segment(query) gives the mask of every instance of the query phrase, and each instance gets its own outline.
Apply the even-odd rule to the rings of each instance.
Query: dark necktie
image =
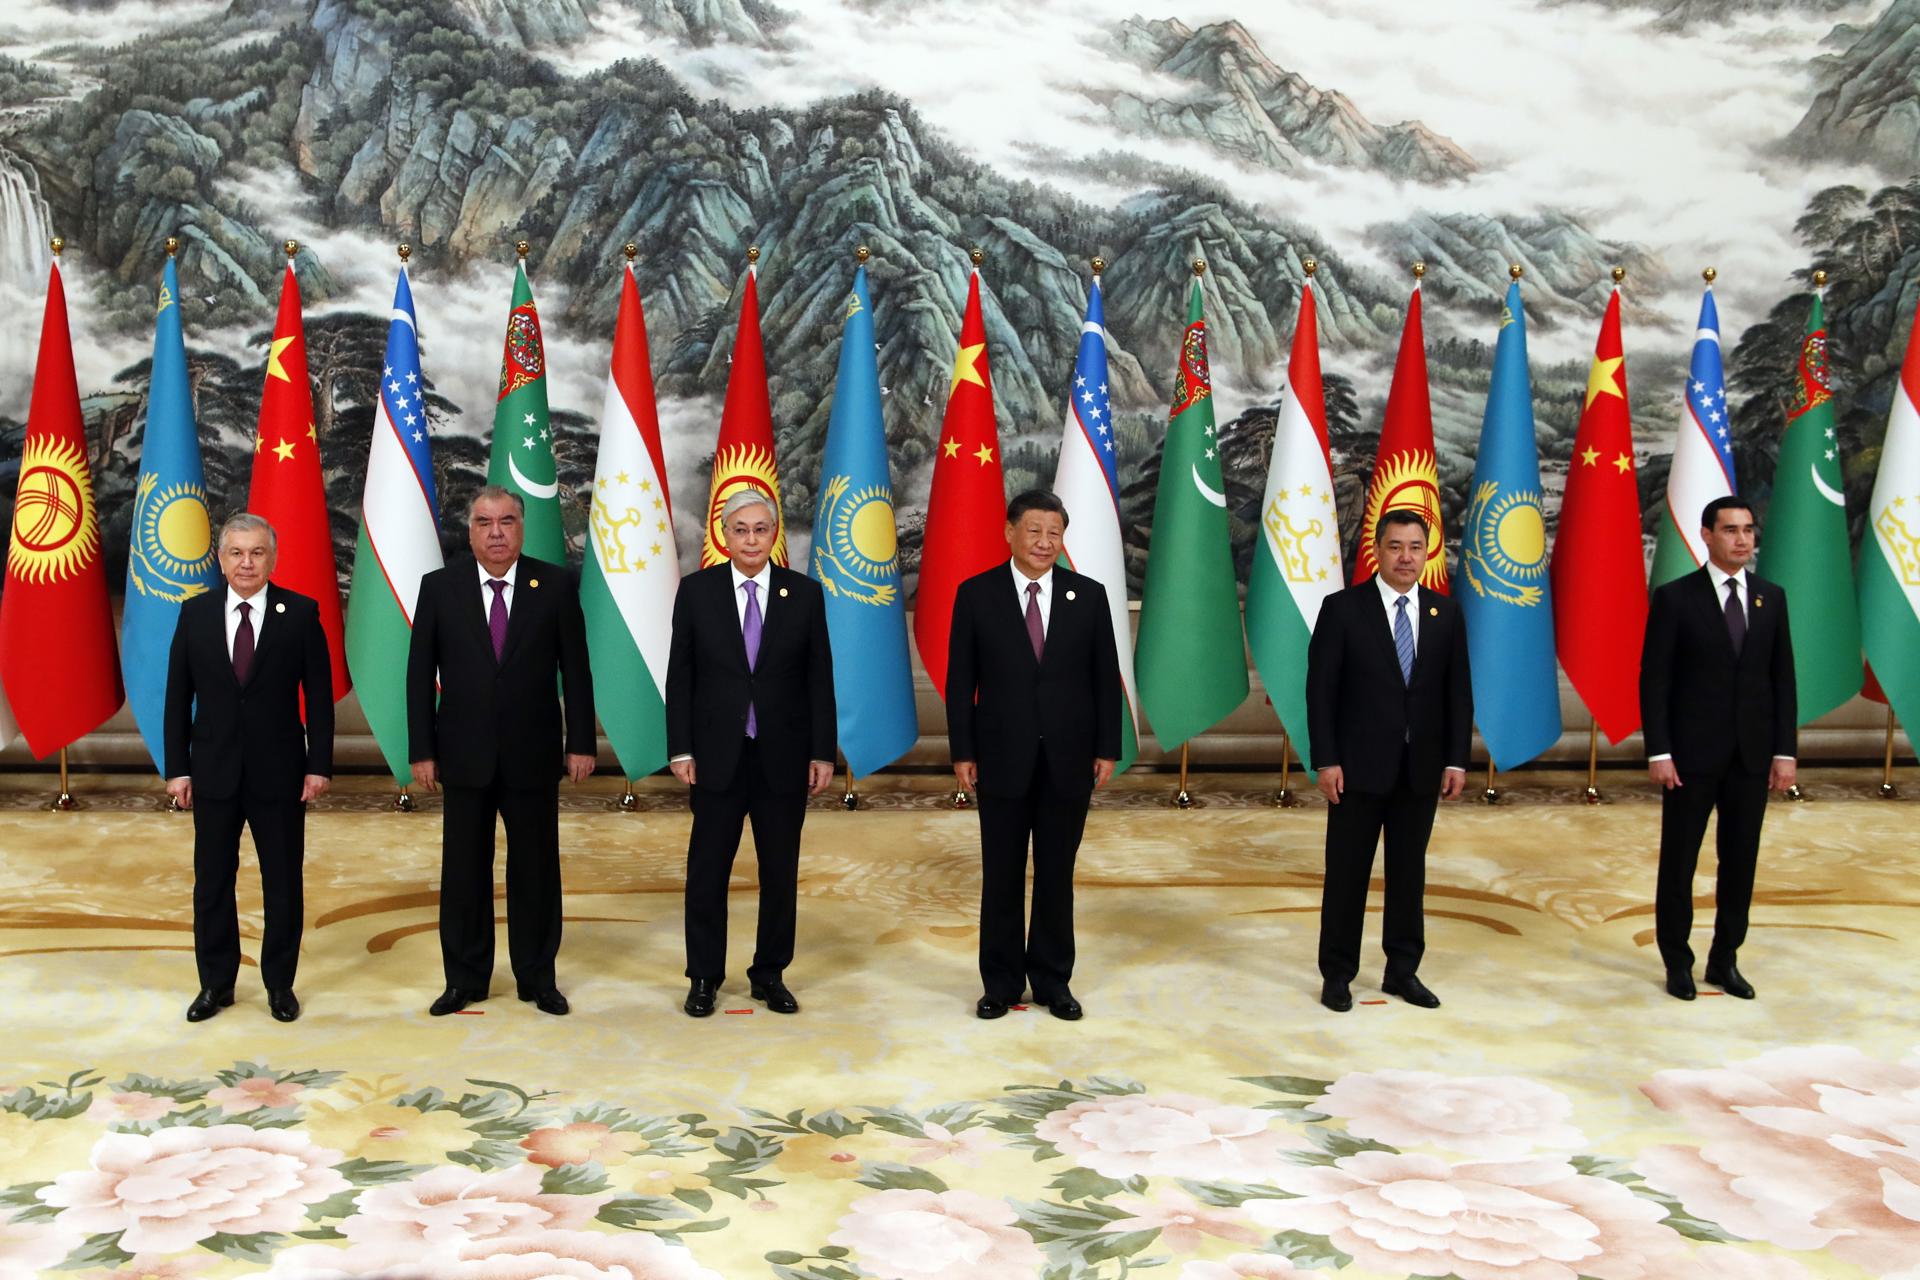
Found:
[[[1415,657],[1415,644],[1410,620],[1407,612],[1408,596],[1403,594],[1396,599],[1396,609],[1393,629],[1395,646],[1404,683],[1410,684]]]
[[[1029,582],[1026,589],[1028,598],[1025,616],[1025,623],[1036,661],[1042,660],[1044,648],[1044,629],[1038,600],[1040,589],[1039,582]]]
[[[236,678],[243,685],[248,678],[255,650],[256,638],[255,631],[250,619],[250,602],[242,601],[237,604],[240,617],[233,644],[232,662]]]
[[[1747,633],[1747,622],[1739,595],[1739,579],[1731,576],[1727,581],[1728,594],[1724,610],[1727,628],[1736,658],[1740,656]]]
[[[742,584],[748,595],[742,621],[743,641],[750,673],[756,668],[762,638],[763,618],[757,599],[757,583],[747,579]],[[750,702],[746,725],[746,737],[757,738],[757,718],[754,706]]]
[[[508,584],[504,579],[490,578],[487,584],[494,593],[489,612],[489,627],[493,650],[498,664],[503,658],[508,626],[508,611],[504,601],[504,592]]]

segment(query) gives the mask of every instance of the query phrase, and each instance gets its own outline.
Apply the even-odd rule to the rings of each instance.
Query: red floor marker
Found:
[[[729,1015],[752,1015],[755,1011],[751,1008],[726,1009],[722,1012]]]

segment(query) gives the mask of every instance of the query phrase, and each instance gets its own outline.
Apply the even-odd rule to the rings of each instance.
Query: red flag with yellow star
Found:
[[[978,270],[971,277],[945,415],[935,455],[924,533],[914,617],[915,642],[933,687],[944,697],[953,606],[959,583],[1007,559],[1005,492],[981,306]]]
[[[0,677],[19,728],[36,758],[63,749],[110,718],[125,702],[112,615],[101,552],[100,526],[93,493],[61,272],[57,260],[52,268],[18,479],[3,593],[0,597]]]
[[[316,432],[297,278],[290,262],[285,275],[266,371],[247,510],[267,520],[276,532],[277,560],[271,579],[277,585],[316,599],[330,654],[335,701],[343,697],[351,686],[345,660],[343,619],[332,535]]]
[[[1560,663],[1609,742],[1617,744],[1640,726],[1639,677],[1649,597],[1620,322],[1620,298],[1616,286],[1602,323],[1568,473],[1550,566],[1556,648]]]

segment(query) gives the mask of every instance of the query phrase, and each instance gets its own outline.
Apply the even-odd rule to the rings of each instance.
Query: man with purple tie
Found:
[[[729,497],[721,511],[721,530],[730,560],[682,578],[676,597],[666,683],[667,736],[671,770],[691,790],[692,826],[689,843],[685,919],[689,992],[683,1007],[691,1017],[711,1016],[725,975],[729,878],[745,822],[751,821],[760,881],[757,945],[748,973],[751,995],[776,1013],[797,1014],[800,1006],[782,977],[794,953],[799,847],[808,796],[821,793],[831,781],[837,738],[833,672],[821,587],[809,577],[769,563],[780,523],[776,501],[764,491],[746,486]]]
[[[496,814],[505,824],[507,838],[506,888],[510,958],[519,997],[547,1014],[565,1015],[570,1006],[555,982],[563,916],[558,831],[558,779],[563,773],[578,783],[593,773],[596,745],[594,703],[583,617],[574,581],[565,567],[523,556],[524,501],[505,487],[488,485],[473,499],[467,527],[475,561],[450,565],[423,577],[414,615],[407,676],[410,757],[414,781],[425,790],[445,787],[440,919],[445,988],[429,1010],[438,1017],[487,999],[494,961],[493,868]]]

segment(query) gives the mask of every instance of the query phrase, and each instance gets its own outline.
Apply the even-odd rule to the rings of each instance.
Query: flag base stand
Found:
[[[1590,785],[1583,789],[1582,798],[1583,803],[1591,806],[1600,805],[1606,803],[1602,793],[1595,787]]]
[[[957,810],[964,810],[971,807],[972,799],[969,793],[964,789],[955,789],[949,797],[950,808]]]
[[[1173,801],[1175,807],[1184,810],[1194,807],[1194,799],[1188,788],[1189,760],[1189,744],[1183,744],[1181,748],[1179,786]]]
[[[859,809],[859,797],[854,787],[854,779],[849,768],[846,774],[844,791],[840,801],[844,810],[855,811]]]
[[[1603,796],[1597,787],[1597,721],[1590,720],[1588,773],[1587,782],[1582,794],[1582,802],[1590,806],[1605,803]]]
[[[401,787],[393,799],[391,806],[392,811],[403,813],[412,813],[417,811],[417,803],[407,787]]]
[[[1287,809],[1304,807],[1305,803],[1290,787],[1291,753],[1290,738],[1283,733],[1283,761],[1281,785],[1274,799],[1275,807]]]
[[[1888,708],[1883,769],[1883,779],[1878,789],[1878,795],[1883,799],[1892,800],[1898,798],[1898,790],[1893,780],[1893,767],[1896,723],[1893,708],[1889,704]]]
[[[1486,785],[1482,794],[1482,799],[1484,803],[1490,806],[1501,803],[1502,793],[1494,786],[1495,774],[1495,768],[1490,759],[1488,767]]]
[[[1790,801],[1795,803],[1804,802],[1805,797],[1799,785],[1795,783],[1785,790],[1784,795]]]
[[[52,812],[71,812],[83,807],[70,791],[69,778],[68,756],[66,748],[62,748],[59,757],[59,791],[48,807]]]
[[[1884,782],[1878,786],[1878,795],[1883,799],[1897,799],[1899,794],[1897,786],[1891,782]]]
[[[617,803],[617,807],[620,812],[627,813],[635,812],[638,807],[637,796],[633,789],[632,780],[627,779],[624,790]]]
[[[158,805],[161,812],[170,813],[181,813],[186,811],[180,804],[177,798],[167,793]]]

